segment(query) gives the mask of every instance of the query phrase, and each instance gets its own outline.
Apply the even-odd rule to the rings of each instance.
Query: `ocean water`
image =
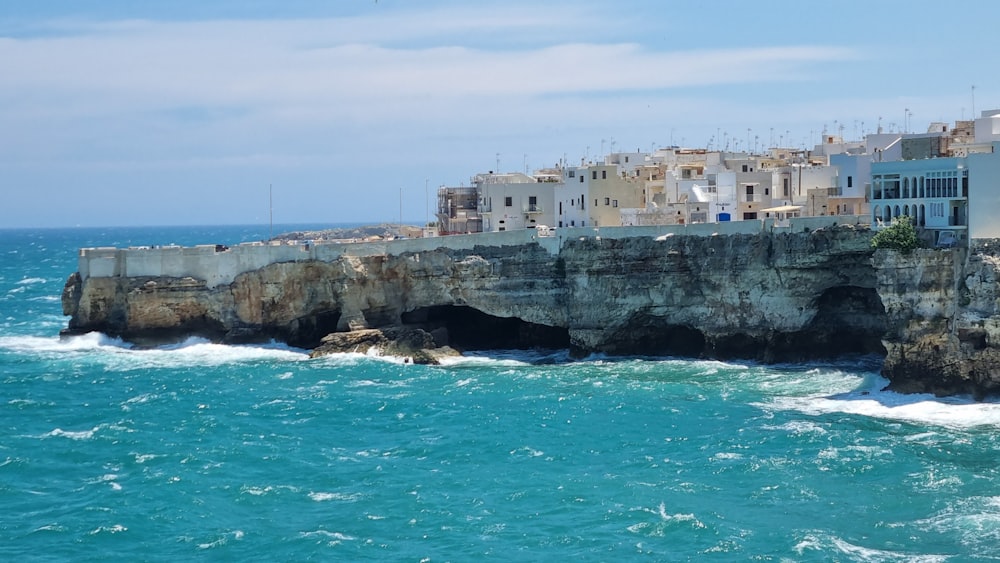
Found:
[[[195,339],[160,349],[140,350],[97,333],[63,340],[59,295],[80,246],[156,244],[233,243],[264,238],[267,227],[0,230],[0,561],[197,560],[300,560],[503,561],[578,560],[721,561],[967,561],[1000,559],[1000,404],[883,393],[877,357],[833,363],[773,366],[666,358],[594,358],[571,362],[564,351],[498,352],[467,357],[439,367],[408,365],[395,359],[353,355],[310,360],[303,351],[281,346],[222,346]]]

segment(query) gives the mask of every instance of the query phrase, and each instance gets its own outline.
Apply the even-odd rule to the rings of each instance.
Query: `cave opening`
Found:
[[[402,314],[401,319],[403,324],[424,329],[433,334],[440,345],[446,344],[460,350],[530,349],[536,348],[551,349],[570,348],[570,339],[568,329],[533,323],[514,317],[496,317],[469,306],[441,305],[421,308]]]
[[[647,317],[641,322],[629,324],[627,333],[623,333],[622,337],[614,340],[612,344],[612,349],[606,351],[617,354],[661,356],[701,357],[706,349],[706,338],[700,330],[684,325],[672,324],[662,319],[655,319]]]
[[[876,289],[853,286],[837,286],[826,289],[816,300],[816,315],[803,331],[804,341],[801,346],[811,348],[806,350],[810,357],[833,357],[847,355],[885,355],[886,351],[881,339],[888,328],[888,318],[883,304]]]
[[[336,332],[341,316],[341,310],[322,310],[295,319],[289,325],[284,339],[289,345],[309,349],[317,347],[320,343],[322,338],[331,333]]]

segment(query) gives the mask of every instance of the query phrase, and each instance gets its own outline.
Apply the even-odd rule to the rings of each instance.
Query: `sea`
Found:
[[[268,237],[266,226],[86,228],[0,231],[0,560],[7,561],[624,561],[987,561],[1000,559],[1000,403],[885,392],[879,358],[860,357],[831,362],[775,365],[650,356],[570,358],[566,350],[498,351],[469,355],[440,366],[413,365],[392,357],[342,355],[316,359],[281,343],[233,347],[195,339],[147,350],[99,333],[64,338],[60,294],[81,247],[163,244],[234,244]]]

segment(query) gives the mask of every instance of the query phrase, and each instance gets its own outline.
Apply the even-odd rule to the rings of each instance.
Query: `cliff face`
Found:
[[[556,255],[536,244],[476,247],[467,251],[445,249],[396,255],[342,256],[338,260],[276,263],[238,276],[231,284],[211,288],[203,281],[187,278],[70,277],[64,292],[64,312],[71,316],[69,331],[98,330],[139,342],[195,334],[232,342],[276,338],[298,346],[315,347],[326,333],[401,324],[448,332],[450,343],[462,348],[568,346],[579,352],[599,351],[616,354],[661,354],[782,361],[882,351],[881,336],[886,330],[886,317],[878,295],[868,231],[841,227],[796,234],[759,233],[754,235],[603,238],[596,236],[564,241]]]
[[[436,344],[465,349],[539,347],[570,347],[573,351],[792,361],[852,354],[885,353],[883,372],[893,389],[905,392],[996,394],[1000,390],[1000,258],[992,254],[1000,241],[984,242],[979,249],[917,250],[910,254],[871,249],[871,232],[843,225],[809,232],[615,238],[594,236],[518,244],[339,257],[329,261],[312,260],[280,262],[236,275],[232,282],[215,285],[189,277],[70,276],[63,291],[63,312],[71,316],[68,332],[100,331],[142,344],[200,335],[219,341],[242,342],[274,338],[312,349],[329,333],[403,326],[431,335]]]
[[[1000,259],[986,254],[969,252],[963,249],[947,250],[918,250],[908,255],[878,250],[873,259],[878,276],[878,290],[886,309],[889,329],[884,338],[887,354],[882,373],[891,381],[891,388],[905,392],[931,392],[938,394],[970,393],[980,397],[1000,391]]]

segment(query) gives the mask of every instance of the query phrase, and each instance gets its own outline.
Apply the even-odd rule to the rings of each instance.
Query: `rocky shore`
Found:
[[[68,332],[100,331],[127,339],[167,339],[196,334],[227,343],[274,339],[322,353],[369,350],[412,358],[413,362],[432,363],[441,355],[463,350],[540,347],[569,349],[576,354],[590,353],[664,355],[777,362],[812,360],[854,354],[885,354],[885,373],[894,389],[911,392],[991,394],[1000,387],[995,346],[998,322],[997,259],[959,249],[917,251],[908,255],[871,248],[871,232],[865,227],[841,226],[796,233],[768,232],[711,236],[610,237],[592,236],[564,240],[555,254],[541,244],[491,245],[489,236],[468,251],[441,247],[433,250],[363,256],[344,255],[330,261],[279,262],[237,275],[231,283],[210,287],[203,279],[158,277],[69,277],[63,295],[64,312],[71,316]]]

